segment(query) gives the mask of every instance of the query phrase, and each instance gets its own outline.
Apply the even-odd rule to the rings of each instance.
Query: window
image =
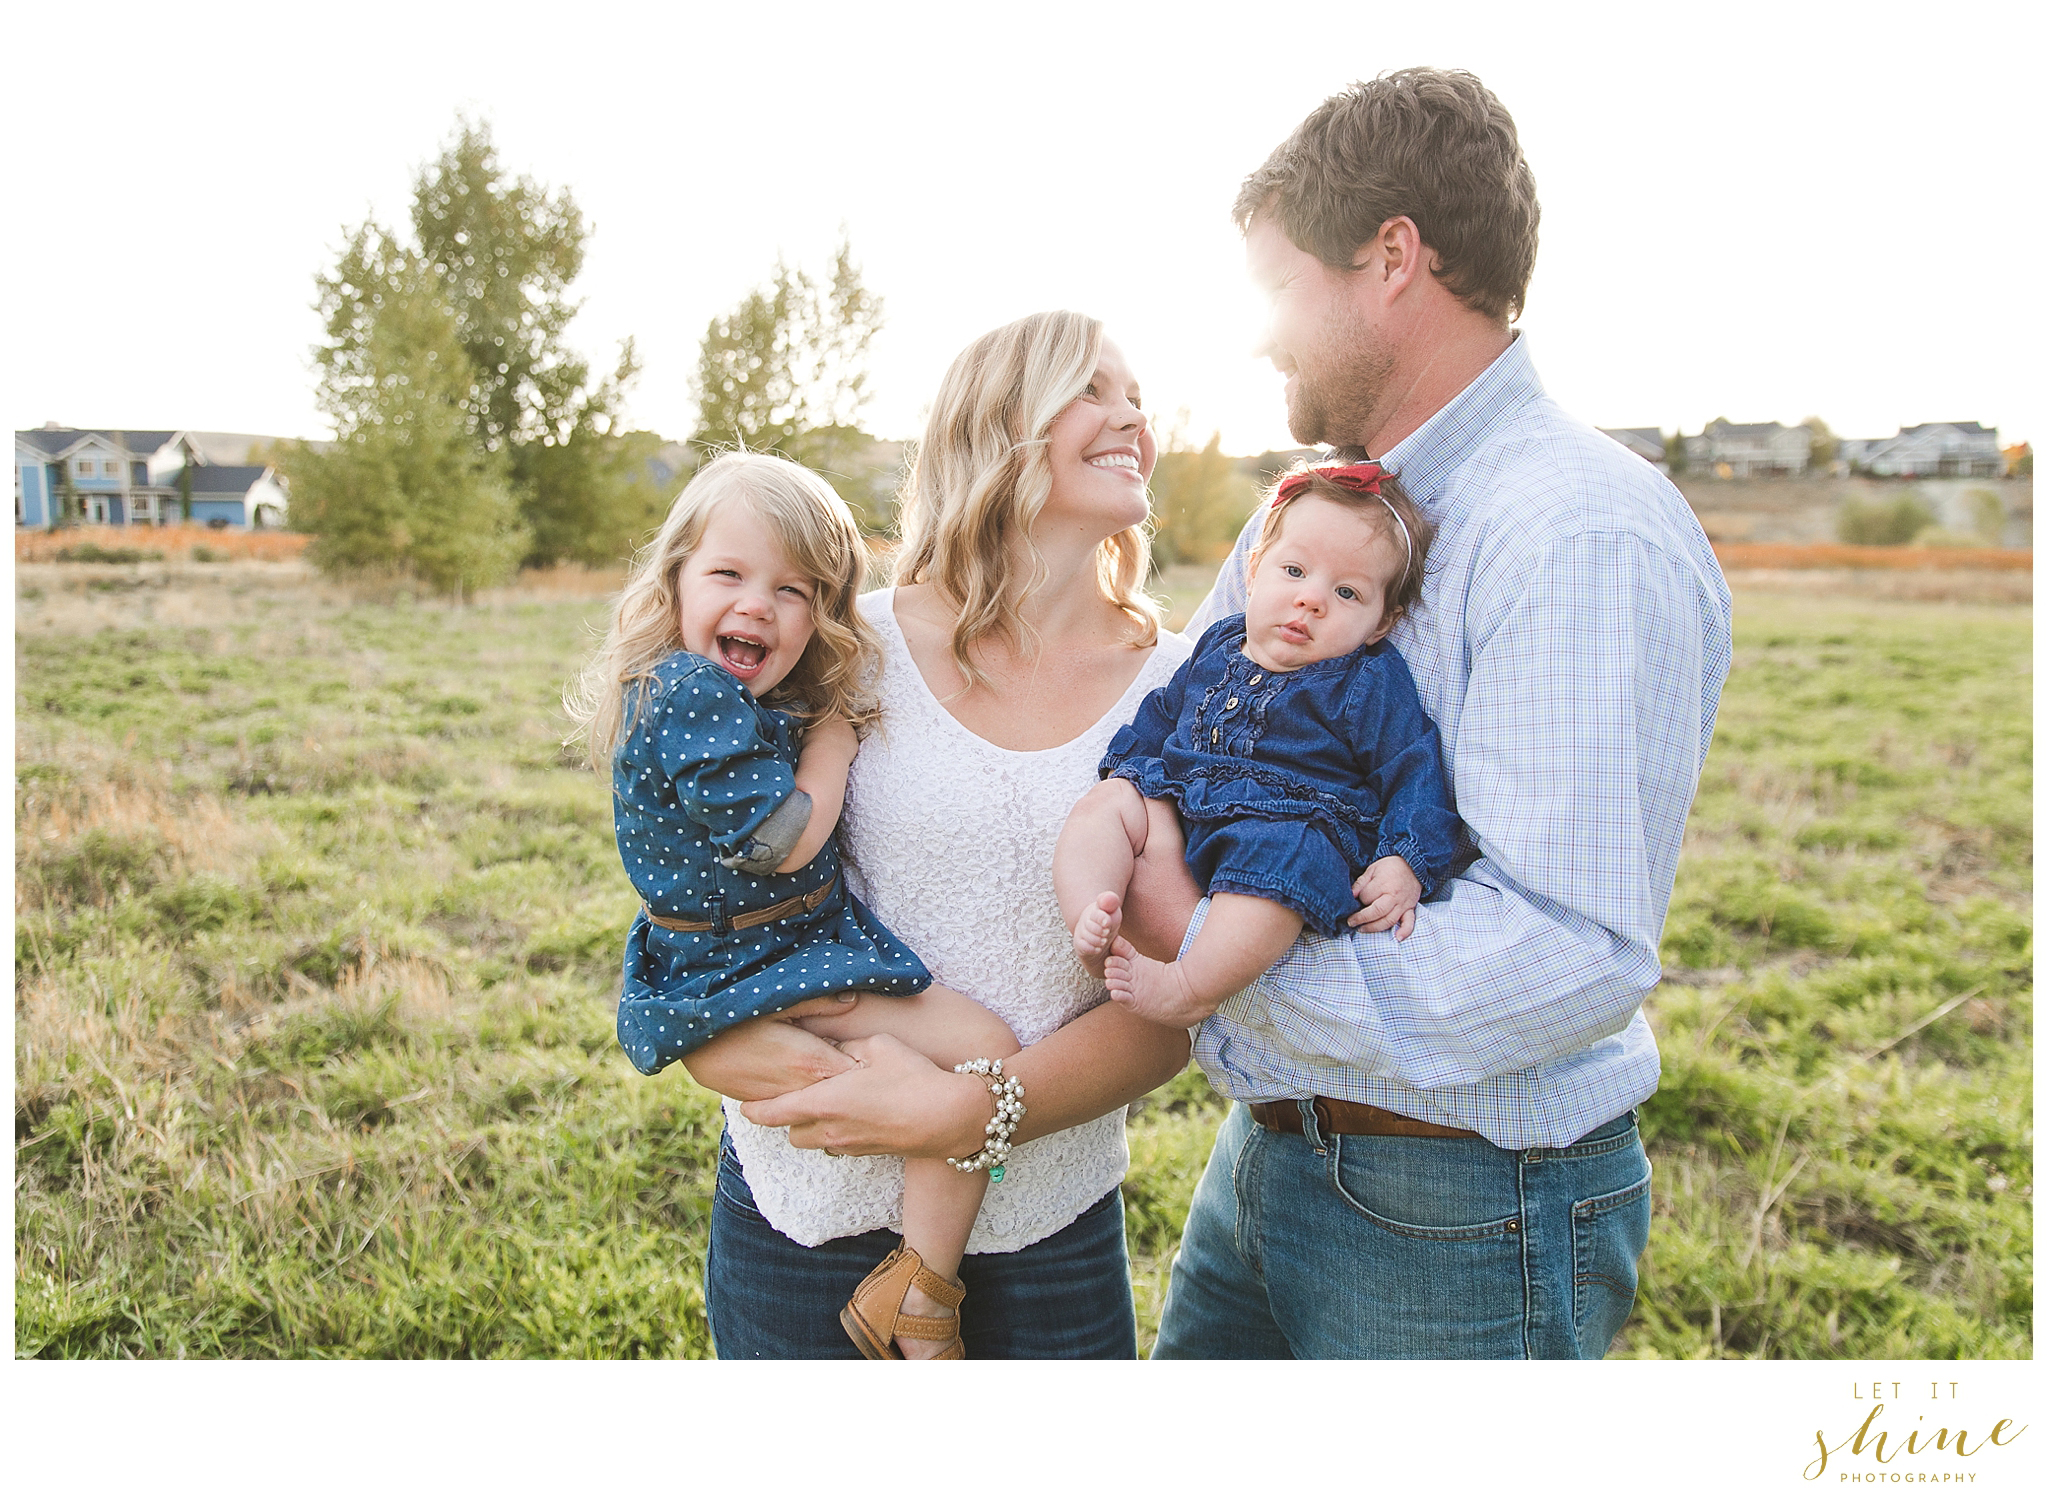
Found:
[[[92,477],[95,471],[93,460],[81,458],[75,461],[75,467],[78,477],[85,478]]]

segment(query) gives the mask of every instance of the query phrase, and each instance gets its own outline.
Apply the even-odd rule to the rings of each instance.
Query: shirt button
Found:
[[[1238,705],[1238,699],[1233,696],[1228,699],[1226,703],[1226,710],[1234,710]]]
[[[1220,735],[1220,729],[1212,729],[1212,746],[1218,742]]]
[[[1250,685],[1257,685],[1262,679],[1263,673],[1252,675],[1248,680]]]

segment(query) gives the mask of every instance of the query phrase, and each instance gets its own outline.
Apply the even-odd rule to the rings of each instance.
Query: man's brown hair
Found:
[[[1520,314],[1536,255],[1540,212],[1532,173],[1522,153],[1512,118],[1492,93],[1470,72],[1410,67],[1355,84],[1321,104],[1242,186],[1232,213],[1241,232],[1258,216],[1271,213],[1291,242],[1333,268],[1353,268],[1355,255],[1389,219],[1408,216],[1435,257],[1433,274],[1472,309],[1505,324]]]

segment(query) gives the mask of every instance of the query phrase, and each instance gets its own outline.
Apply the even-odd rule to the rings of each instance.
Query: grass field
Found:
[[[26,1356],[695,1356],[709,1354],[698,1283],[718,1126],[716,1104],[679,1072],[638,1078],[612,1039],[615,962],[634,902],[612,850],[606,786],[562,758],[557,697],[603,607],[562,580],[465,609],[314,584],[287,563],[19,568],[17,597],[16,984],[16,1353]],[[1652,1017],[1665,1051],[1665,1084],[1643,1115],[1657,1174],[1654,1229],[1636,1312],[1616,1352],[1663,1357],[2027,1357],[2031,1352],[2030,611],[1740,595],[1736,668],[1689,838]],[[1149,1344],[1176,1235],[1220,1110],[1197,1072],[1133,1107],[1130,1230],[1143,1337]]]

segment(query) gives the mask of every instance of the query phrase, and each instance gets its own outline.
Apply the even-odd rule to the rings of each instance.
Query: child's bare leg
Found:
[[[1102,977],[1104,960],[1120,929],[1123,905],[1136,863],[1145,851],[1149,827],[1146,800],[1133,784],[1122,778],[1102,780],[1079,800],[1065,822],[1054,853],[1053,878],[1062,917],[1072,933],[1076,954],[1092,975]]]
[[[938,1065],[948,1067],[977,1057],[1008,1058],[1020,1050],[1013,1032],[990,1012],[958,993],[935,985],[916,997],[898,998],[864,995],[846,1013],[805,1018],[795,1024],[835,1043],[886,1033],[918,1051]],[[988,1182],[985,1172],[962,1172],[938,1157],[905,1160],[904,1239],[931,1271],[947,1279],[955,1279]],[[913,1285],[905,1294],[902,1310],[914,1316],[943,1317],[948,1309]],[[897,1346],[907,1359],[930,1358],[946,1347],[943,1343],[899,1337]]]
[[[1128,936],[1140,950],[1172,957],[1203,894],[1185,868],[1185,844],[1176,807],[1169,801],[1142,797],[1132,783],[1114,777],[1091,790],[1070,815],[1055,853],[1054,880],[1064,919],[1074,934],[1076,952],[1090,972],[1101,976],[1105,958],[1119,936]]]
[[[1177,956],[1195,910],[1204,894],[1187,867],[1185,841],[1176,806],[1167,800],[1146,799],[1148,830],[1143,852],[1138,856],[1124,900],[1121,934],[1137,951],[1167,963]]]
[[[1148,1019],[1164,1023],[1190,1025],[1209,1016],[1222,1001],[1248,985],[1280,958],[1299,935],[1303,920],[1289,908],[1261,898],[1226,892],[1215,896],[1202,929],[1178,961],[1165,964],[1137,952],[1128,941],[1119,942],[1105,965],[1110,997]]]

